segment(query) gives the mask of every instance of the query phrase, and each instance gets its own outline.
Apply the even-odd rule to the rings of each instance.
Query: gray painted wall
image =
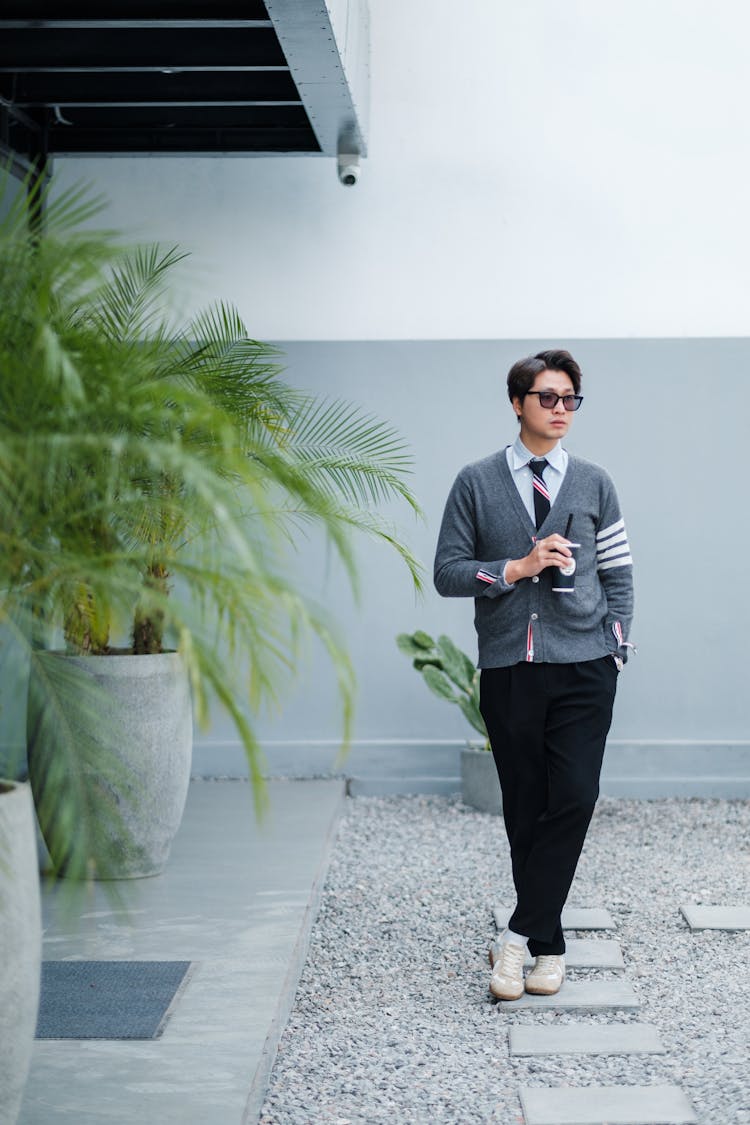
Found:
[[[659,777],[676,779],[670,791],[685,792],[684,777],[702,777],[704,791],[750,792],[750,711],[745,644],[750,622],[745,577],[749,526],[741,492],[750,341],[742,339],[565,341],[583,366],[585,401],[566,442],[569,450],[605,465],[615,478],[628,525],[636,566],[636,617],[633,635],[639,649],[621,677],[607,766],[611,791],[658,786]],[[421,627],[433,633],[446,632],[475,657],[471,601],[440,599],[432,589],[429,571],[444,499],[459,467],[513,440],[517,428],[503,387],[507,370],[514,359],[560,340],[286,343],[288,378],[295,385],[350,399],[392,421],[411,443],[415,458],[414,487],[426,514],[422,524],[398,514],[404,533],[428,570],[425,597],[415,598],[403,566],[382,547],[361,547],[362,595],[356,606],[337,565],[314,543],[301,543],[294,567],[311,595],[331,610],[351,651],[360,683],[354,752],[344,770],[357,776],[398,776],[401,770],[433,787],[457,776],[457,749],[468,733],[458,710],[432,697],[394,645],[395,633]],[[298,679],[282,687],[280,713],[258,717],[257,724],[273,773],[323,772],[333,765],[340,728],[332,673],[313,645]],[[236,772],[241,766],[232,730],[218,716],[211,731],[199,738],[195,764],[199,772]]]
[[[4,180],[3,187],[3,192],[0,196],[0,220],[6,218],[14,201],[21,189],[17,187],[14,179]]]
[[[584,367],[584,401],[566,444],[572,451],[604,464],[615,478],[628,524],[636,566],[636,617],[633,635],[639,649],[622,676],[605,769],[604,792],[652,795],[692,793],[750,796],[750,691],[747,687],[746,639],[750,622],[746,581],[749,529],[742,491],[750,341],[743,339],[565,341]],[[345,764],[339,761],[341,718],[332,669],[314,643],[309,644],[297,677],[280,684],[278,711],[253,717],[272,774],[301,775],[343,771],[352,778],[354,791],[450,791],[457,788],[459,748],[472,733],[457,710],[432,697],[394,645],[395,634],[421,627],[435,634],[446,632],[475,657],[471,601],[440,599],[431,587],[431,560],[445,496],[460,466],[512,440],[517,428],[504,391],[504,375],[515,358],[560,341],[295,342],[285,344],[288,381],[325,395],[347,398],[394,423],[411,444],[415,459],[413,486],[425,512],[424,523],[410,519],[404,509],[392,512],[427,571],[424,597],[415,597],[405,567],[383,546],[360,543],[361,595],[357,604],[337,563],[317,540],[301,541],[289,565],[311,597],[328,608],[351,652],[359,683],[353,750]],[[231,724],[216,710],[211,728],[196,735],[195,772],[206,775],[243,774],[246,768]],[[0,721],[6,750],[22,741],[24,707],[17,656],[0,644]]]
[[[26,693],[28,662],[22,650],[13,640],[13,633],[0,624],[0,776],[15,776],[25,757],[25,727]],[[10,177],[3,181],[3,193],[0,197],[0,220],[5,219],[22,189],[18,181]]]

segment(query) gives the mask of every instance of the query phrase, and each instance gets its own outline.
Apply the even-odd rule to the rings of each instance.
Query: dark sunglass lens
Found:
[[[582,400],[582,396],[572,395],[568,395],[563,398],[563,402],[564,406],[567,411],[576,411],[579,407]]]
[[[555,407],[559,398],[554,392],[541,392],[539,395],[539,401],[541,406],[546,409],[551,409]]]

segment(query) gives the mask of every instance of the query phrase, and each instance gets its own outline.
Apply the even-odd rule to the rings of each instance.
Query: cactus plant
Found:
[[[436,641],[424,631],[419,630],[411,634],[399,634],[396,639],[398,649],[411,659],[414,668],[421,673],[427,686],[436,696],[457,705],[472,727],[482,735],[485,750],[490,749],[486,727],[479,708],[479,693],[480,673],[471,660],[447,635],[441,635]]]

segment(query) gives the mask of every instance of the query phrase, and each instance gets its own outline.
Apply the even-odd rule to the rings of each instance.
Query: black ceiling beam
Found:
[[[94,70],[109,71],[120,68],[140,71],[146,69],[237,69],[246,66],[286,66],[286,60],[273,28],[152,28],[146,33],[140,28],[123,27],[116,29],[83,29],[5,28],[0,37],[0,71]]]
[[[320,150],[312,129],[264,129],[248,128],[203,130],[187,129],[143,130],[131,129],[113,130],[109,129],[78,131],[61,127],[49,129],[49,151],[55,155],[79,155],[87,153],[107,155],[147,153],[177,155],[181,154],[282,153],[316,153]]]
[[[176,18],[172,19],[162,18],[120,20],[116,19],[102,18],[82,20],[62,19],[38,21],[20,20],[10,20],[0,16],[0,32],[15,31],[25,31],[44,32],[48,35],[56,31],[69,31],[78,29],[95,31],[128,29],[141,31],[155,29],[165,30],[188,29],[203,29],[222,30],[243,29],[248,31],[268,28],[273,26],[271,20],[229,19],[221,19],[210,17],[202,19]]]
[[[61,118],[48,117],[48,125],[57,140],[69,134],[73,139],[79,131],[90,129],[110,129],[115,132],[158,128],[162,129],[179,128],[211,129],[232,128],[268,128],[274,126],[300,128],[309,127],[309,122],[303,107],[299,104],[294,106],[229,107],[225,106],[141,107],[73,107]]]
[[[108,0],[105,4],[83,0],[0,0],[0,112],[0,143],[30,157],[37,168],[46,167],[46,155],[109,154],[335,154],[340,151],[365,153],[367,62],[369,36],[365,0],[351,0],[329,8],[330,0]]]
[[[299,95],[295,84],[286,68],[272,71],[194,71],[172,74],[151,71],[143,73],[122,71],[106,73],[64,72],[13,75],[0,73],[0,96],[20,106],[66,105],[145,104],[189,104],[212,103],[235,104],[269,102],[299,102]]]
[[[3,0],[2,11],[3,20],[15,20],[38,25],[48,21],[72,20],[80,21],[101,19],[105,10],[107,19],[127,21],[159,18],[223,20],[228,19],[258,20],[268,18],[265,3],[261,0],[108,0],[105,7],[101,1],[86,3],[81,0],[49,0],[33,3],[34,20],[29,19],[30,3],[26,0]]]

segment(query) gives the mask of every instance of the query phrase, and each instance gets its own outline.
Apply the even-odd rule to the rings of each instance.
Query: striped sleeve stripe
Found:
[[[600,552],[613,546],[618,543],[627,542],[627,534],[624,528],[622,530],[604,540],[597,541],[597,551]]]
[[[475,577],[479,580],[489,584],[494,584],[495,581],[497,581],[497,576],[493,575],[488,572],[484,570],[480,569],[477,573]]]
[[[628,565],[632,565],[632,558],[629,553],[628,555],[618,557],[604,562],[597,566],[598,571],[601,571]]]
[[[606,550],[597,552],[597,564],[599,564],[610,558],[625,554],[629,554],[630,548],[626,539],[624,542],[610,548]]]
[[[623,517],[620,520],[597,533],[596,538],[597,542],[598,542],[623,529],[625,525]]]
[[[632,559],[624,519],[620,519],[602,530],[596,535],[596,552],[597,568],[598,572],[623,566],[632,565]]]

